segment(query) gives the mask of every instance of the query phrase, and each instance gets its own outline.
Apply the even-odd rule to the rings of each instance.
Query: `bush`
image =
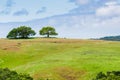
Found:
[[[107,72],[106,74],[101,72],[97,74],[96,78],[92,80],[120,80],[120,71],[113,71],[111,72]]]
[[[34,79],[27,74],[19,74],[15,71],[12,71],[7,68],[2,69],[1,67],[0,70],[0,80],[32,80]]]

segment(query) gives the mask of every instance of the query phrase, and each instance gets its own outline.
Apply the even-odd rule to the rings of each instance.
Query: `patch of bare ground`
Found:
[[[54,80],[52,76],[54,75],[51,75],[51,74],[47,72],[48,73],[44,72],[41,72],[43,73],[38,73],[33,75],[34,79],[35,80]]]
[[[37,80],[39,79],[44,80],[81,80],[82,77],[85,76],[85,75],[87,72],[83,70],[75,70],[69,67],[59,67],[55,68],[51,71],[53,72],[50,72],[51,70],[47,72],[46,71],[42,71],[41,73],[41,71],[33,75],[34,79]]]
[[[82,71],[81,69],[81,71],[75,70],[71,68],[67,67],[58,67],[60,68],[56,68],[55,71],[59,76],[63,78],[63,80],[80,80],[80,78],[86,74],[86,71]]]
[[[1,50],[12,51],[18,51],[20,49],[21,43],[17,42],[19,43],[15,42],[11,42],[7,41],[9,42],[4,42],[0,43],[0,48]]]

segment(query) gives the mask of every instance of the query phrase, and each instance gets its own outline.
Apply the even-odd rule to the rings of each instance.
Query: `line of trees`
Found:
[[[21,26],[17,28],[14,28],[8,33],[7,38],[12,39],[26,39],[31,37],[37,34],[36,33],[34,30],[33,31],[31,27],[23,26]],[[57,33],[56,32],[55,28],[50,26],[45,26],[47,27],[43,27],[40,31],[39,29],[39,34],[44,36],[47,35],[45,36],[49,38],[51,36],[49,35],[54,35],[55,36],[59,34]]]
[[[120,35],[118,36],[109,36],[100,38],[100,40],[104,40],[115,41],[120,41]]]

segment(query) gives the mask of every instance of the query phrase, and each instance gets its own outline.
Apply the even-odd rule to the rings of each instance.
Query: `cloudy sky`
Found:
[[[23,22],[35,20],[40,19],[45,19],[50,18],[47,23],[49,24],[43,24],[45,25],[51,25],[55,26],[57,30],[63,38],[64,37],[68,37],[66,36],[73,38],[71,37],[78,38],[90,38],[107,36],[116,35],[120,35],[120,0],[1,0],[0,3],[0,23],[4,23],[4,24],[0,25],[0,31],[4,25],[5,27],[5,23],[13,22]],[[68,31],[63,31],[66,30]],[[7,26],[9,26],[8,24]],[[62,34],[63,33],[65,34]]]

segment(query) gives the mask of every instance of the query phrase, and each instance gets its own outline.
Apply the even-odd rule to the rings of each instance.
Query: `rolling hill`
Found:
[[[0,39],[0,67],[7,67],[20,73],[28,73],[35,79],[33,80],[38,80],[42,78],[46,79],[47,78],[51,80],[91,80],[98,72],[103,71],[103,72],[108,71],[115,71],[120,69],[119,65],[120,59],[120,50],[119,52],[120,46],[120,42],[105,41],[93,40],[89,40],[69,39],[57,39],[59,38],[52,39],[42,38],[39,38],[35,39],[31,39],[23,40],[25,39],[16,40]]]

